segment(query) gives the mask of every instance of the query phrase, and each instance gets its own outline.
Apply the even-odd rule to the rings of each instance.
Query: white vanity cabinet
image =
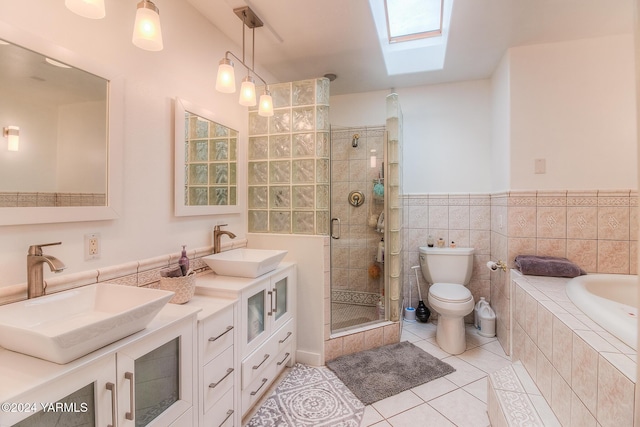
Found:
[[[198,385],[198,425],[209,427],[225,427],[240,426],[240,416],[237,406],[238,399],[235,395],[239,389],[239,357],[237,341],[237,299],[229,299],[215,298],[199,295],[197,292],[188,304],[198,306],[203,309],[198,315],[198,373],[197,377]]]
[[[3,405],[0,411],[0,426],[39,426],[62,425],[111,426],[176,426],[193,425],[195,418],[193,407],[195,394],[194,377],[195,358],[194,347],[197,308],[167,305],[144,330],[109,345],[64,365],[57,364],[0,348],[0,401]]]
[[[296,309],[296,273],[295,264],[282,262],[276,270],[254,279],[218,276],[214,274],[197,277],[197,292],[207,295],[238,299],[239,319],[237,323],[240,361],[239,385],[240,413],[243,417],[260,398],[286,366],[290,366],[295,362],[296,339],[295,313]]]

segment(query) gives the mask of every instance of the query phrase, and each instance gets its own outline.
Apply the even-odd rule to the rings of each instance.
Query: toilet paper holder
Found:
[[[499,269],[500,269],[504,272],[506,272],[507,268],[506,264],[501,260],[496,261],[491,261],[487,262],[487,266],[491,271],[495,271]]]

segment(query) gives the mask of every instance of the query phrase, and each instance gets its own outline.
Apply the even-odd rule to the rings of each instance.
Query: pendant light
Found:
[[[243,34],[242,59],[239,58],[231,52],[227,51],[224,58],[219,62],[218,72],[216,80],[216,90],[223,93],[235,93],[235,88],[234,63],[227,57],[231,56],[247,69],[247,75],[242,81],[239,98],[240,105],[252,107],[256,105],[256,91],[255,80],[252,75],[261,80],[265,87],[264,91],[260,98],[260,102],[258,114],[262,116],[273,116],[273,105],[271,96],[269,92],[267,83],[255,72],[253,59],[255,55],[255,28],[265,25],[249,7],[234,8],[234,12],[243,22],[242,26]],[[251,28],[253,37],[252,44],[252,64],[250,68],[245,62],[245,26]]]
[[[133,44],[142,49],[150,51],[159,51],[163,49],[163,44],[162,37],[159,14],[159,10],[154,3],[148,0],[142,0],[137,5],[136,15],[132,40]]]
[[[65,0],[65,6],[71,11],[78,15],[86,18],[95,19],[101,19],[105,17],[105,7],[104,0]]]

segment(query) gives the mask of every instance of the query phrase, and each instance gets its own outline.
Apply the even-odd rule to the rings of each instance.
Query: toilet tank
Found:
[[[420,247],[419,252],[420,264],[423,276],[428,283],[450,283],[467,285],[471,278],[473,267],[473,260],[474,248],[448,248]]]

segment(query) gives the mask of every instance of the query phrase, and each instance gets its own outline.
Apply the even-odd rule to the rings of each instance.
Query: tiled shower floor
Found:
[[[511,363],[496,338],[481,337],[471,325],[466,327],[467,350],[458,356],[453,356],[441,350],[435,341],[436,325],[432,323],[417,323],[404,322],[401,341],[410,341],[427,352],[453,366],[457,370],[448,375],[367,406],[362,420],[361,427],[373,426],[378,427],[414,427],[418,426],[441,427],[486,427],[490,425],[487,413],[487,375]],[[272,390],[278,385],[274,383]]]
[[[331,320],[332,324],[331,329],[334,333],[346,328],[350,328],[357,325],[362,325],[377,321],[378,321],[378,310],[377,306],[368,306],[344,303],[332,303],[331,312]]]

